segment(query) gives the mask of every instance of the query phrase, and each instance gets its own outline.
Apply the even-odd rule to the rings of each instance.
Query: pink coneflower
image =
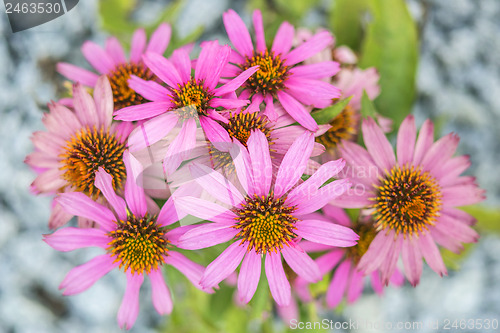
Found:
[[[286,21],[281,25],[274,39],[271,49],[267,48],[264,36],[261,11],[257,10],[253,12],[253,21],[255,32],[255,48],[249,32],[241,18],[232,9],[223,14],[224,24],[229,38],[237,51],[231,54],[231,61],[234,65],[229,67],[225,73],[229,76],[233,76],[255,65],[260,65],[259,69],[245,84],[240,98],[251,98],[253,106],[257,106],[264,102],[266,106],[265,113],[273,122],[277,117],[273,103],[277,100],[290,115],[303,126],[309,130],[316,131],[319,127],[309,113],[307,106],[313,106],[319,108],[324,108],[332,103],[332,99],[340,96],[340,90],[331,84],[321,81],[321,78],[333,76],[339,69],[339,64],[332,61],[327,61],[309,65],[298,65],[302,62],[318,53],[332,43],[333,39],[329,32],[321,31],[299,47],[292,49],[294,34],[294,27]]]
[[[348,303],[354,303],[361,295],[363,290],[364,280],[364,274],[356,268],[358,264],[376,235],[376,231],[373,225],[370,221],[359,221],[353,224],[348,216],[343,209],[329,205],[322,208],[324,215],[317,213],[310,214],[315,216],[320,220],[324,220],[341,225],[352,228],[359,237],[358,243],[355,246],[343,249],[310,242],[304,242],[300,243],[301,247],[308,253],[328,251],[315,260],[319,267],[322,274],[327,274],[331,271],[334,270],[326,295],[326,304],[330,307],[336,307],[342,300],[345,297]],[[379,271],[375,270],[370,274],[371,286],[378,294],[383,294],[383,284],[382,284]],[[401,286],[405,280],[398,270],[396,269],[390,278],[390,282],[397,286]]]
[[[346,176],[353,181],[353,189],[336,200],[334,205],[350,208],[368,208],[375,225],[377,234],[359,263],[358,268],[368,274],[380,268],[383,282],[387,284],[394,271],[398,259],[401,253],[407,279],[414,285],[418,284],[422,269],[422,256],[433,270],[442,276],[447,272],[436,243],[454,251],[460,251],[463,243],[476,242],[479,236],[470,226],[474,220],[472,216],[454,207],[476,203],[484,200],[484,191],[478,188],[473,177],[459,175],[471,165],[467,156],[452,157],[460,139],[452,133],[443,137],[434,143],[432,122],[428,120],[424,122],[417,139],[414,117],[410,115],[403,122],[398,132],[397,145],[397,159],[389,142],[381,130],[370,117],[361,124],[366,150],[355,143],[344,142],[340,150],[342,155],[348,163]]]
[[[86,263],[71,270],[60,285],[64,295],[73,295],[84,291],[90,287],[99,279],[115,268],[122,270],[127,277],[127,285],[122,303],[118,312],[118,322],[120,327],[131,328],[136,320],[139,309],[139,291],[145,276],[149,277],[151,283],[153,305],[159,314],[171,313],[173,305],[169,290],[165,283],[161,269],[164,264],[171,265],[181,272],[197,287],[204,268],[188,259],[180,253],[173,251],[172,246],[177,244],[179,236],[191,226],[177,228],[169,230],[168,226],[178,221],[183,215],[179,216],[170,198],[161,209],[148,207],[144,190],[136,184],[136,177],[143,173],[140,164],[126,151],[123,156],[127,171],[127,177],[124,194],[125,200],[118,196],[113,188],[112,176],[101,168],[97,172],[95,186],[101,190],[112,210],[92,200],[83,194],[77,192],[61,194],[56,201],[69,213],[95,221],[99,227],[87,229],[67,227],[45,236],[45,241],[53,248],[60,251],[69,251],[86,247],[99,247],[105,249],[106,253],[98,256]]]
[[[163,23],[158,28],[152,35],[148,44],[147,39],[144,29],[137,29],[132,37],[130,58],[127,60],[120,42],[114,37],[108,38],[105,49],[94,43],[89,41],[85,42],[82,47],[82,52],[86,59],[95,69],[99,74],[92,72],[68,63],[57,63],[57,69],[62,75],[75,82],[79,82],[84,85],[90,87],[94,87],[99,76],[103,74],[108,76],[112,88],[115,111],[127,106],[140,104],[145,102],[144,98],[136,93],[128,84],[128,79],[133,75],[148,80],[154,79],[154,75],[142,61],[141,56],[146,52],[161,54],[164,53],[169,43],[171,35],[171,29],[170,25]]]
[[[171,150],[167,151],[167,156],[177,156],[182,151],[190,151],[196,145],[196,123],[198,118],[202,128],[206,127],[206,122],[213,119],[227,123],[227,119],[220,114],[217,108],[232,109],[244,106],[250,101],[237,99],[234,95],[234,91],[244,83],[259,67],[251,67],[229,82],[217,88],[222,70],[228,63],[231,50],[229,46],[220,46],[217,41],[205,42],[197,60],[194,77],[191,73],[191,61],[186,51],[181,49],[174,51],[170,61],[157,54],[148,53],[143,57],[145,63],[168,87],[164,87],[153,81],[146,81],[134,76],[129,81],[130,86],[137,92],[152,102],[140,105],[127,107],[116,112],[115,119],[127,121],[131,121],[154,118],[145,123],[132,135],[130,141],[131,149],[136,150],[141,149],[153,144],[166,136],[179,122],[182,126],[182,130],[171,143]],[[172,172],[180,163],[169,163]]]
[[[33,134],[32,140],[36,150],[27,156],[25,162],[40,172],[32,184],[32,189],[35,193],[54,194],[61,192],[79,191],[96,200],[100,195],[100,190],[94,186],[95,173],[101,167],[112,176],[114,189],[118,191],[122,189],[125,176],[125,167],[123,163],[123,155],[127,138],[133,127],[130,123],[112,123],[113,104],[111,88],[106,76],[101,76],[96,83],[93,99],[79,83],[74,85],[74,111],[56,103],[49,104],[50,112],[44,115],[43,122],[48,131],[38,131]],[[50,228],[56,228],[67,222],[72,217],[63,212],[58,205],[54,204],[49,224]]]
[[[214,222],[199,226],[189,231],[181,237],[179,247],[190,249],[199,249],[230,241],[231,245],[216,259],[207,268],[200,283],[205,288],[213,287],[232,273],[242,261],[238,279],[238,292],[242,302],[247,303],[256,291],[261,271],[261,259],[265,258],[265,269],[272,295],[279,305],[288,305],[291,297],[290,286],[283,269],[282,255],[292,270],[308,281],[315,282],[321,278],[320,272],[316,264],[296,243],[301,237],[320,243],[335,246],[351,246],[356,244],[357,236],[351,229],[325,222],[311,219],[303,219],[302,216],[321,208],[328,202],[348,189],[350,185],[347,180],[338,180],[322,186],[328,180],[342,169],[345,161],[339,160],[326,163],[306,181],[297,186],[304,171],[313,148],[314,141],[313,134],[309,132],[302,134],[293,144],[283,159],[274,181],[268,140],[262,131],[254,131],[247,142],[248,151],[238,141],[230,152],[233,158],[237,175],[244,193],[237,190],[235,186],[220,174],[204,166],[193,164],[190,171],[196,182],[219,201],[231,207],[228,209],[216,203],[192,197],[175,197],[174,201],[178,208],[194,216]]]

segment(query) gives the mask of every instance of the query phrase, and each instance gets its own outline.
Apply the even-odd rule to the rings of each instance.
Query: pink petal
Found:
[[[207,223],[186,232],[183,236],[181,236],[177,245],[179,248],[193,250],[202,249],[226,242],[234,238],[239,231],[231,227],[235,225],[234,223]]]
[[[479,188],[473,184],[469,184],[465,185],[460,185],[443,188],[441,192],[442,196],[443,207],[451,207],[467,205],[475,204],[484,200],[484,191]]]
[[[285,64],[289,66],[296,64],[305,60],[320,52],[328,46],[333,42],[333,38],[331,34],[327,31],[321,31],[316,34],[308,40],[290,52],[287,56]]]
[[[171,101],[171,95],[169,91],[164,87],[154,81],[147,81],[140,78],[134,75],[132,75],[128,82],[129,87],[142,96],[147,99],[153,101],[162,102],[167,101]]]
[[[349,260],[344,260],[338,267],[335,272],[326,294],[326,302],[328,306],[332,308],[337,306],[341,301],[343,297],[348,283],[351,264]]]
[[[52,133],[39,131],[34,132],[32,137],[32,141],[36,149],[41,151],[47,153],[47,155],[55,156],[59,156],[63,151],[63,150],[66,145],[66,141]]]
[[[361,183],[370,188],[375,184],[378,183],[378,179],[381,175],[381,171],[377,166],[369,153],[362,147],[355,143],[347,141],[342,141],[342,145],[340,148],[341,156],[345,159],[349,166],[342,170],[343,177],[347,177],[354,183]]]
[[[371,272],[371,284],[373,289],[377,294],[382,295],[383,293],[383,289],[384,287],[382,283],[379,275],[380,275],[378,270]]]
[[[64,106],[60,104],[56,103],[52,103],[48,105],[50,112],[45,114],[42,120],[44,124],[50,132],[55,133],[59,136],[65,139],[68,139],[81,129],[82,126],[75,113]]]
[[[463,172],[468,168],[469,168],[471,164],[469,156],[459,156],[452,158],[433,170],[433,176],[439,180],[441,187],[445,187],[452,184],[459,176]]]
[[[292,246],[285,246],[280,250],[285,260],[292,270],[299,276],[306,280],[306,281],[314,283],[322,279],[322,275],[316,262],[308,255],[298,247]]]
[[[271,293],[274,299],[278,305],[282,306],[286,306],[290,303],[291,299],[291,289],[282,265],[280,253],[267,253],[265,260],[265,270],[269,285]]]
[[[144,189],[137,184],[140,182],[139,177],[142,177],[143,168],[139,161],[132,155],[126,150],[123,155],[123,159],[126,167],[127,174],[125,186],[125,198],[127,205],[130,209],[133,214],[138,217],[143,217],[147,212],[147,205]]]
[[[478,233],[469,226],[461,221],[453,218],[445,214],[441,214],[435,224],[435,228],[442,232],[442,233],[448,237],[453,238],[461,242],[466,243],[478,242],[479,237]]]
[[[152,292],[151,290],[153,304],[157,312],[162,315],[171,313],[173,308],[173,304],[170,292],[167,286],[163,277],[160,269],[152,270],[148,275],[151,282]]]
[[[106,52],[111,58],[116,66],[120,64],[124,64],[128,62],[127,61],[122,47],[120,43],[117,38],[113,37],[111,37],[106,40]]]
[[[254,130],[251,134],[247,142],[251,163],[251,167],[253,178],[255,194],[262,196],[267,196],[269,193],[272,180],[273,172],[270,153],[269,150],[269,143],[264,133],[258,130]],[[282,196],[279,193],[278,196]]]
[[[447,271],[438,248],[433,240],[431,235],[427,233],[428,234],[420,234],[418,239],[418,243],[420,250],[428,265],[432,269],[442,277],[443,275],[447,275]]]
[[[180,75],[183,82],[187,82],[190,80],[191,76],[191,61],[189,57],[189,53],[187,50],[180,48],[182,49],[177,49],[173,52],[171,58],[170,56],[170,60],[178,70],[179,74]]]
[[[380,231],[375,237],[371,243],[367,251],[363,256],[359,262],[357,266],[359,270],[364,272],[365,274],[369,274],[380,267],[386,258],[388,254],[392,244],[394,241],[394,232],[392,229],[389,234],[385,235],[385,231]]]
[[[297,229],[295,232],[299,235],[310,241],[322,244],[339,247],[346,247],[356,245],[357,241],[359,237],[352,229],[332,223],[316,220],[303,220],[296,224]]]
[[[118,262],[113,264],[114,258],[108,254],[104,254],[94,258],[86,263],[72,269],[66,276],[60,285],[58,289],[65,289],[62,295],[73,295],[84,291],[91,287],[94,283],[114,268],[118,266]]]
[[[48,235],[44,235],[44,241],[53,248],[59,251],[63,251],[64,252],[86,247],[92,247],[94,246],[104,248],[108,247],[108,243],[110,242],[109,236],[103,231],[99,229],[83,229],[71,227],[67,227],[58,230],[52,234]]]
[[[75,112],[82,125],[86,125],[91,128],[94,126],[99,125],[99,116],[98,116],[94,100],[93,99],[88,92],[84,89],[82,85],[77,83],[73,88],[74,100],[74,104]]]
[[[350,277],[349,286],[347,289],[347,301],[348,303],[352,303],[356,301],[361,295],[363,290],[364,278],[363,274],[355,269],[353,269]]]
[[[207,138],[217,149],[221,150],[228,143],[232,141],[226,129],[223,128],[220,124],[208,117],[204,117],[200,119],[200,123]]]
[[[139,311],[139,291],[145,277],[141,274],[132,274],[127,271],[127,283],[125,293],[120,307],[118,313],[117,318],[120,328],[131,329],[135,322],[137,318]]]
[[[146,49],[146,53],[148,52],[157,53],[161,55],[165,52],[169,43],[171,36],[171,29],[170,25],[166,23],[161,23],[158,27],[153,33]]]
[[[409,115],[403,121],[398,132],[397,143],[397,157],[399,165],[402,166],[406,164],[411,163],[413,159],[414,150],[416,138],[416,131],[415,120],[413,115]]]
[[[232,244],[225,250],[210,264],[207,267],[200,282],[200,285],[206,288],[210,288],[215,286],[231,274],[238,266],[242,260],[246,252],[246,246],[238,244],[240,243],[238,242]]]
[[[298,77],[308,79],[319,79],[327,77],[332,77],[340,71],[340,63],[333,61],[325,61],[322,62],[311,64],[297,66],[290,69],[290,73],[292,73],[294,77]]]
[[[135,31],[132,38],[131,49],[130,61],[134,63],[137,63],[141,61],[141,57],[144,52],[147,40],[147,37],[144,29],[140,28]]]
[[[271,50],[276,54],[280,54],[284,56],[284,55],[288,53],[291,48],[293,43],[294,33],[294,28],[291,24],[287,22],[283,22],[280,26],[275,36]]]
[[[319,128],[316,122],[309,113],[307,109],[299,102],[294,98],[288,94],[283,91],[278,91],[277,96],[284,109],[287,111],[289,115],[307,129],[314,132]]]
[[[334,206],[332,205],[325,205],[322,209],[323,213],[330,219],[336,223],[344,226],[349,227],[351,226],[351,221],[345,210]]]
[[[204,81],[204,87],[212,91],[218,84],[224,68],[227,64],[229,60],[229,56],[231,52],[231,49],[229,45],[220,46],[217,41],[212,41],[213,47],[203,47],[198,60],[195,70],[195,79],[197,80]]]
[[[265,52],[266,48],[265,36],[264,35],[264,30],[261,11],[257,9],[258,10],[254,10],[252,18],[253,20],[253,24],[255,32],[256,46],[256,51],[259,52]]]
[[[34,151],[27,156],[24,162],[33,167],[44,168],[54,168],[58,169],[60,167],[60,163],[59,159],[54,156],[49,155],[45,152],[39,151]]]
[[[130,121],[134,121],[152,118],[163,113],[172,108],[174,104],[170,101],[164,101],[160,102],[153,102],[130,106],[123,108],[114,112],[115,120]]]
[[[174,251],[169,251],[167,256],[165,258],[165,263],[171,265],[179,271],[197,288],[202,289],[199,283],[201,279],[204,269],[204,267],[191,261],[191,260],[179,253]]]
[[[178,89],[180,84],[181,87],[185,82],[183,82],[177,69],[171,62],[159,54],[155,53],[146,53],[143,57],[144,62],[149,69],[164,82],[174,89]]]
[[[84,56],[87,60],[98,72],[102,74],[106,74],[115,69],[115,65],[112,59],[101,47],[94,43],[86,40],[82,47],[82,52]]]
[[[395,240],[391,243],[391,247],[388,254],[385,259],[380,268],[382,282],[386,285],[388,285],[389,281],[395,270],[397,262],[401,252],[401,248],[403,239],[403,235],[398,235]]]
[[[421,162],[424,168],[424,170],[432,172],[436,168],[440,168],[444,163],[450,159],[456,150],[459,142],[459,137],[451,133],[443,137],[436,141],[425,154]]]
[[[315,79],[311,79],[299,77],[290,77],[286,82],[287,90],[289,94],[302,103],[306,105],[312,105],[316,107],[321,108],[328,106],[332,103],[332,98],[339,98],[341,95],[340,89],[332,85],[332,84]]]
[[[416,143],[415,148],[413,159],[413,165],[419,165],[424,155],[428,151],[432,144],[434,140],[434,125],[428,118],[423,124],[419,132],[418,138]]]
[[[123,221],[127,221],[127,207],[125,201],[115,193],[112,183],[112,176],[107,173],[101,166],[95,177],[95,186],[100,189],[102,193],[108,202],[113,208],[119,219]]]
[[[258,71],[259,67],[260,66],[254,66],[249,68],[241,73],[236,77],[230,81],[218,88],[214,90],[214,94],[217,96],[222,96],[225,94],[230,93],[236,91],[239,87],[245,83],[248,78]]]
[[[261,255],[254,252],[255,251],[251,251],[246,253],[246,254],[241,265],[237,283],[238,289],[238,295],[242,303],[247,303],[251,300],[257,289],[261,273],[261,268],[262,264]]]
[[[304,132],[300,137],[296,139],[284,157],[277,174],[274,188],[275,196],[280,197],[287,192],[290,188],[296,184],[302,175],[307,165],[307,162],[311,154],[314,142],[314,137],[312,132]]]
[[[64,172],[58,169],[53,169],[46,171],[36,177],[31,186],[38,192],[42,192],[49,193],[54,192],[68,185],[66,181],[62,177]]]
[[[180,210],[204,220],[207,220],[215,222],[225,222],[234,221],[234,217],[237,216],[229,210],[215,203],[194,197],[188,196],[183,196],[181,197],[174,197],[174,202],[177,209]]]
[[[113,113],[114,109],[113,102],[113,95],[111,87],[109,81],[107,77],[103,75],[97,81],[94,91],[94,100],[97,114],[100,120],[100,124],[106,128],[110,126],[112,122]]]
[[[246,106],[249,102],[249,100],[233,99],[216,98],[212,98],[209,103],[210,107],[215,108],[222,107],[223,109],[227,109],[227,110],[240,108]]]
[[[253,53],[253,47],[250,35],[247,28],[242,20],[234,10],[231,9],[223,14],[223,21],[229,38],[232,43],[240,54],[244,56],[251,56]]]
[[[363,120],[362,126],[362,130],[364,138],[364,142],[370,154],[377,165],[383,170],[389,172],[395,164],[395,158],[393,149],[391,145],[385,136],[385,135],[372,118],[367,118]]]
[[[251,164],[250,157],[246,148],[237,140],[234,145],[229,150],[231,157],[235,166],[236,172],[238,179],[244,190],[246,194],[250,193],[254,193],[255,186],[253,183],[253,177],[252,172],[250,168]]]
[[[413,238],[409,238],[403,241],[402,248],[402,259],[404,266],[404,271],[407,278],[410,283],[415,287],[419,282],[422,271],[422,256],[419,249],[418,245]]]
[[[167,136],[176,125],[178,121],[178,116],[174,113],[168,112],[145,122],[135,129],[130,135],[128,139],[128,145],[131,152],[135,152],[149,147]]]
[[[265,100],[264,98],[265,102],[266,105],[264,114],[267,116],[270,121],[274,122],[277,120],[278,116],[278,114],[275,109],[273,101],[274,99],[272,95],[266,95]]]
[[[340,261],[340,260],[344,258],[344,254],[345,254],[343,250],[330,250],[330,251],[323,255],[322,255],[315,260],[319,268],[321,274],[323,275],[331,271]],[[305,247],[303,247],[302,242],[300,246],[307,251]],[[316,243],[310,243],[313,244],[318,244]]]
[[[332,200],[337,200],[337,198],[348,191],[351,187],[351,183],[346,179],[340,179],[342,180],[337,180],[329,184],[322,187],[318,190],[313,193],[306,192],[300,203],[298,203],[298,207],[294,214],[298,215],[307,214],[311,213],[325,206],[328,202],[332,202]]]
[[[49,228],[51,229],[55,229],[60,227],[66,224],[73,216],[74,215],[66,213],[64,209],[58,204],[56,200],[53,200],[52,208],[51,213],[49,220]]]
[[[115,226],[114,222],[116,219],[113,213],[106,207],[94,201],[81,192],[73,192],[69,193],[63,193],[58,196],[57,203],[70,214],[86,218],[96,222],[107,231],[112,230]]]
[[[190,158],[190,155],[196,144],[197,130],[196,118],[190,118],[182,123],[182,127],[180,132],[174,139],[168,148],[166,154],[165,158],[163,162],[164,169],[166,169],[167,175],[171,175],[183,162]]]
[[[443,214],[449,216],[449,217],[462,222],[470,226],[474,225],[478,221],[474,217],[467,213],[459,209],[448,207],[449,208],[444,208],[441,210],[441,214]]]
[[[75,82],[79,82],[84,85],[89,87],[93,87],[97,81],[98,75],[94,73],[84,69],[68,63],[58,63],[56,67],[58,72],[70,80]]]

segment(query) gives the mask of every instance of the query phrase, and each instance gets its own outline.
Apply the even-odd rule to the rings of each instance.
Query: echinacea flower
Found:
[[[223,14],[224,24],[229,38],[237,51],[231,54],[231,61],[234,65],[228,67],[226,74],[233,76],[237,75],[248,68],[259,65],[259,70],[248,79],[240,96],[242,98],[251,98],[253,107],[265,102],[265,114],[273,121],[278,117],[274,109],[274,102],[278,101],[289,114],[300,124],[309,130],[316,131],[319,127],[310,114],[306,106],[313,106],[319,108],[323,108],[331,104],[333,99],[340,97],[340,90],[331,84],[321,81],[321,78],[333,76],[339,69],[339,64],[333,61],[328,61],[307,65],[299,64],[327,47],[332,43],[333,39],[330,33],[322,30],[300,46],[292,49],[292,44],[294,36],[294,27],[287,22],[282,23],[274,39],[271,49],[267,48],[265,39],[261,12],[257,9],[253,14],[253,22],[255,33],[255,48],[252,42],[250,34],[242,19],[232,9]]]
[[[455,252],[461,251],[463,243],[476,242],[479,236],[470,226],[474,223],[474,217],[454,207],[476,203],[484,200],[484,191],[477,186],[473,177],[459,175],[470,166],[469,158],[465,156],[452,157],[457,147],[460,138],[451,132],[434,143],[433,132],[433,123],[429,120],[425,121],[417,137],[414,117],[410,115],[402,123],[397,136],[397,159],[392,147],[380,128],[370,117],[361,124],[366,149],[352,142],[344,142],[340,150],[347,163],[349,172],[345,175],[353,182],[353,188],[335,201],[334,205],[349,208],[363,208],[368,209],[377,232],[367,251],[358,264],[358,268],[367,274],[380,269],[383,283],[387,284],[395,269],[400,254],[404,265],[404,273],[412,286],[418,284],[422,269],[422,256],[433,270],[442,276],[448,274],[436,243]]]
[[[351,229],[325,222],[311,219],[303,219],[302,216],[321,208],[328,202],[348,189],[350,185],[347,180],[336,180],[324,186],[324,183],[339,172],[345,164],[342,160],[333,161],[325,164],[305,182],[299,183],[313,148],[314,138],[312,132],[305,132],[294,142],[285,156],[274,179],[268,141],[264,133],[254,130],[247,142],[248,150],[237,141],[231,151],[237,175],[244,193],[220,174],[202,165],[193,164],[190,168],[194,180],[207,192],[220,202],[231,207],[226,208],[219,204],[191,196],[175,197],[174,201],[178,209],[205,220],[211,221],[186,232],[180,239],[179,247],[189,249],[200,249],[227,242],[232,241],[226,250],[208,266],[200,283],[205,288],[214,287],[233,272],[242,263],[238,278],[238,288],[239,296],[243,303],[247,303],[255,293],[259,280],[263,258],[271,293],[278,304],[283,305],[289,304],[291,296],[290,285],[283,270],[282,255],[292,270],[308,281],[315,282],[321,278],[320,272],[316,264],[296,243],[301,237],[320,243],[335,246],[351,246],[356,244],[357,236]]]
[[[258,68],[258,65],[248,69],[232,80],[217,88],[223,68],[227,65],[231,51],[229,46],[220,46],[217,41],[204,43],[199,57],[196,62],[194,77],[191,73],[191,61],[186,51],[181,49],[174,51],[170,61],[157,54],[148,53],[143,57],[145,63],[168,87],[164,87],[153,81],[146,81],[134,76],[129,81],[130,86],[137,92],[152,102],[140,105],[127,107],[115,112],[115,119],[126,121],[132,121],[153,118],[142,125],[132,135],[129,143],[132,150],[139,150],[151,145],[168,135],[171,129],[180,123],[183,128],[171,144],[171,150],[167,151],[167,156],[178,156],[183,151],[190,151],[196,145],[196,124],[198,119],[203,129],[210,118],[224,122],[228,120],[220,114],[217,108],[232,109],[247,105],[249,100],[240,100],[233,96],[235,90],[243,84]],[[171,172],[181,163],[167,163]]]
[[[43,122],[48,131],[38,131],[33,134],[32,140],[36,150],[27,156],[25,162],[40,172],[32,184],[32,189],[35,193],[52,194],[76,191],[81,192],[87,196],[96,199],[100,196],[100,190],[94,186],[95,174],[101,167],[112,176],[114,190],[122,191],[125,175],[125,166],[123,162],[123,154],[128,136],[133,127],[131,123],[112,123],[113,103],[111,88],[106,76],[102,76],[97,80],[93,97],[79,84],[74,85],[74,112],[59,103],[48,104],[50,112],[44,115]],[[62,211],[58,204],[54,204],[49,222],[50,228],[56,228],[66,223],[72,217]]]
[[[132,37],[130,57],[127,61],[123,48],[117,38],[111,37],[107,39],[105,50],[95,43],[90,41],[85,42],[82,47],[82,52],[87,61],[92,65],[99,74],[95,73],[68,63],[57,63],[57,71],[74,82],[79,82],[84,85],[90,87],[94,87],[99,76],[104,74],[108,77],[111,84],[115,111],[127,106],[141,104],[145,101],[143,97],[137,94],[128,84],[128,79],[133,75],[148,80],[154,79],[154,75],[143,62],[141,58],[144,53],[148,52],[155,53],[160,55],[164,53],[169,43],[171,35],[171,26],[163,22],[152,35],[148,44],[145,29],[137,29]]]
[[[101,167],[96,175],[95,186],[101,190],[112,210],[92,200],[83,194],[77,192],[61,194],[56,201],[69,213],[97,222],[98,228],[79,228],[67,227],[45,236],[44,240],[53,248],[60,251],[70,251],[87,247],[100,247],[107,252],[71,270],[60,285],[64,295],[77,294],[86,290],[107,273],[116,268],[124,272],[127,280],[127,285],[117,318],[120,327],[131,329],[139,313],[139,291],[145,277],[150,279],[152,290],[152,302],[158,314],[169,314],[173,306],[171,295],[162,275],[162,267],[169,264],[180,271],[197,287],[204,268],[173,249],[186,226],[169,230],[168,227],[184,216],[176,211],[171,199],[159,210],[157,206],[148,205],[144,189],[136,185],[137,178],[142,172],[142,166],[126,151],[123,156],[127,171],[127,177],[124,194],[125,200],[116,194],[113,188],[112,177]]]
[[[376,235],[376,231],[371,221],[365,221],[361,220],[354,224],[343,209],[327,204],[322,209],[324,215],[317,213],[310,214],[318,219],[352,228],[359,237],[358,243],[354,246],[347,248],[339,248],[305,241],[300,243],[302,248],[309,253],[326,251],[326,253],[320,256],[315,260],[322,274],[327,274],[333,270],[333,274],[325,296],[327,305],[332,308],[337,306],[345,296],[348,303],[353,303],[361,296],[363,289],[365,279],[363,273],[356,268],[358,264]],[[379,294],[383,293],[383,285],[381,280],[379,271],[375,270],[370,275],[370,279],[373,290]],[[390,278],[390,282],[395,285],[400,287],[404,282],[404,278],[400,272],[396,269]]]

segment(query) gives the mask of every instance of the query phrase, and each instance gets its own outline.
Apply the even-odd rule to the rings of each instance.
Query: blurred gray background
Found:
[[[56,252],[42,242],[42,234],[47,232],[50,198],[32,196],[27,189],[35,176],[22,161],[33,148],[29,138],[33,131],[42,129],[41,117],[48,101],[57,99],[63,78],[55,72],[55,63],[65,61],[89,68],[80,52],[80,45],[89,38],[103,45],[106,36],[99,29],[96,0],[85,0],[69,13],[47,24],[12,35],[2,4],[0,21],[0,332],[117,332],[116,315],[125,286],[124,276],[115,271],[103,278],[90,289],[79,295],[63,298],[57,288],[67,272],[73,267],[93,257],[96,252],[88,250],[65,253]],[[441,120],[443,135],[453,130],[461,136],[459,154],[470,154],[473,165],[468,173],[475,174],[481,187],[487,190],[487,205],[496,206],[500,203],[500,179],[498,166],[500,161],[500,0],[430,0],[424,1],[408,0],[409,7],[419,26],[421,35],[420,62],[417,81],[418,97],[414,110],[419,126],[427,116]],[[430,322],[447,319],[500,319],[500,238],[496,235],[485,235],[462,264],[460,271],[450,271],[450,277],[441,279],[426,267],[420,285],[415,289],[407,285],[400,289],[389,288],[382,299],[370,293],[341,313],[321,313],[323,317],[341,321],[355,319],[396,322],[415,321]],[[186,3],[177,22],[178,30],[186,35],[195,28],[193,22],[205,25],[204,38],[218,38],[222,42],[227,42],[220,17],[227,8],[234,8],[249,22],[245,1],[213,0],[191,0]],[[148,286],[141,295],[141,311],[133,332],[151,332],[163,319],[152,309]],[[136,19],[148,22],[162,6],[162,1],[142,1]],[[305,16],[305,24],[324,19],[330,1],[322,1],[321,6]],[[436,332],[427,327],[424,332]],[[361,329],[357,332],[374,332]]]

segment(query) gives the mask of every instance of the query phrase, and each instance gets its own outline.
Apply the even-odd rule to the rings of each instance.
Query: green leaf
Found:
[[[356,51],[360,50],[364,27],[362,18],[369,12],[370,0],[336,0],[330,13],[330,21],[332,29],[335,35],[337,45],[348,45],[352,50]]]
[[[411,17],[404,0],[386,0],[382,1],[371,0],[371,12],[374,20],[368,24],[366,36],[362,44],[362,55],[359,64],[361,68],[376,67],[380,74],[381,95],[374,101],[378,111],[382,115],[392,118],[396,129],[404,118],[410,112],[415,96],[415,81],[418,58],[417,27]]]
[[[121,39],[126,38],[132,34],[137,27],[137,24],[132,23],[129,18],[130,14],[135,7],[137,2],[136,0],[103,0],[98,2],[99,6],[99,16],[100,16],[103,29],[111,33]]]
[[[365,90],[363,90],[363,93],[361,101],[361,114],[363,118],[370,117],[375,118],[377,111],[372,101],[368,96]]]
[[[331,122],[334,118],[342,112],[342,111],[347,105],[352,97],[352,96],[348,97],[348,98],[341,100],[334,104],[326,108],[311,113],[311,115],[316,122],[321,125],[322,124],[327,124]]]
[[[471,243],[466,243],[468,244],[464,244],[464,250],[458,254],[451,251],[447,249],[442,248],[441,253],[445,266],[453,270],[459,270],[461,265],[461,263],[471,252],[471,251],[475,246],[475,244]]]
[[[476,228],[481,232],[489,232],[500,233],[500,209],[496,208],[488,207],[484,205],[473,205],[460,208],[477,219]]]

